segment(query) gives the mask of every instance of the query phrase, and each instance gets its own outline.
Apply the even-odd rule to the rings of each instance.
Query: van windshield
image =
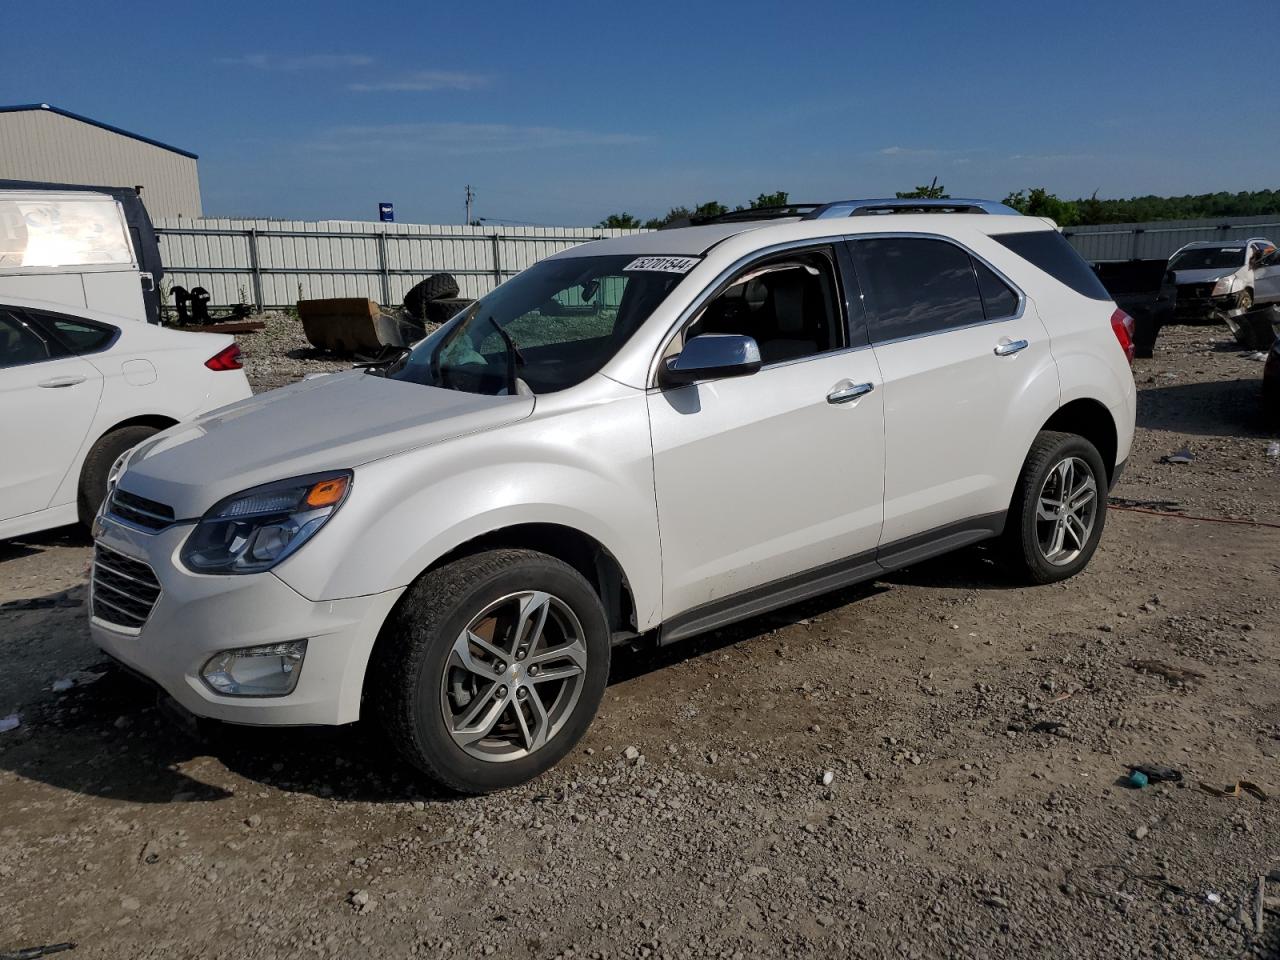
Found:
[[[1239,246],[1216,248],[1192,248],[1176,254],[1168,264],[1169,270],[1189,270],[1237,268],[1244,264],[1244,248]]]
[[[650,266],[657,258],[614,255],[545,260],[522,272],[465,309],[384,372],[389,378],[467,392],[488,394],[549,393],[579,384],[604,366],[684,277],[684,272],[628,268]],[[680,257],[686,272],[693,261]]]

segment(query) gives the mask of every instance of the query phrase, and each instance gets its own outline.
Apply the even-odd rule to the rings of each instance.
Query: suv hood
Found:
[[[120,482],[121,489],[172,506],[178,519],[195,519],[222,498],[259,484],[329,470],[350,468],[414,448],[508,424],[531,415],[535,398],[482,395],[447,390],[351,371],[308,380],[235,403],[165,431],[136,449]]]
[[[1239,272],[1241,268],[1210,268],[1195,270],[1179,270],[1174,272],[1174,281],[1175,285],[1212,282],[1230,277]]]

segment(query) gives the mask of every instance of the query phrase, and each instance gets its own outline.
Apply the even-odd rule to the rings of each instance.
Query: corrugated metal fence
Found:
[[[1264,216],[1082,226],[1068,227],[1062,231],[1074,248],[1088,261],[1113,261],[1137,259],[1166,259],[1180,247],[1188,242],[1208,240],[1243,240],[1260,236],[1274,240],[1280,232],[1280,216]]]
[[[159,218],[156,224],[165,271],[164,286],[205,287],[215,307],[244,303],[260,308],[284,308],[301,299],[332,297],[367,297],[385,305],[398,304],[411,286],[434,272],[451,272],[458,280],[461,297],[478,298],[508,277],[551,254],[586,241],[638,232],[593,228],[440,226],[339,221],[306,222],[300,221]]]

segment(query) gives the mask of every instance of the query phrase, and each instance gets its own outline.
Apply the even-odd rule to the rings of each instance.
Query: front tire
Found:
[[[1032,584],[1046,584],[1067,579],[1085,568],[1096,550],[1105,524],[1108,476],[1101,456],[1094,445],[1079,435],[1042,430],[1033,443],[1022,468],[1007,521],[1005,533],[1006,555],[1018,574]]]
[[[550,556],[529,550],[501,549],[466,556],[425,574],[407,591],[386,623],[375,650],[367,693],[386,732],[403,757],[434,780],[458,793],[479,794],[516,786],[537,777],[558,762],[579,742],[597,711],[608,677],[611,647],[605,611],[592,586],[573,568]]]

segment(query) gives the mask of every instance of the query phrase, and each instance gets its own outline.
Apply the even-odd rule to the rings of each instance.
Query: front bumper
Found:
[[[1239,292],[1218,296],[1189,296],[1179,292],[1174,305],[1175,317],[1181,319],[1215,319],[1238,307],[1240,296]]]
[[[162,590],[143,626],[133,631],[91,615],[90,630],[93,641],[109,655],[156,683],[183,707],[198,716],[245,724],[270,725],[333,725],[358,720],[365,669],[378,631],[404,588],[366,596],[319,602],[308,600],[271,573],[222,576],[195,575],[180,566],[176,557],[192,526],[183,523],[155,533],[138,530],[104,516],[98,542],[114,552],[150,565]],[[294,692],[282,697],[231,697],[214,693],[199,676],[202,667],[214,653],[227,649],[303,639],[309,643]],[[91,586],[90,611],[94,610]]]

